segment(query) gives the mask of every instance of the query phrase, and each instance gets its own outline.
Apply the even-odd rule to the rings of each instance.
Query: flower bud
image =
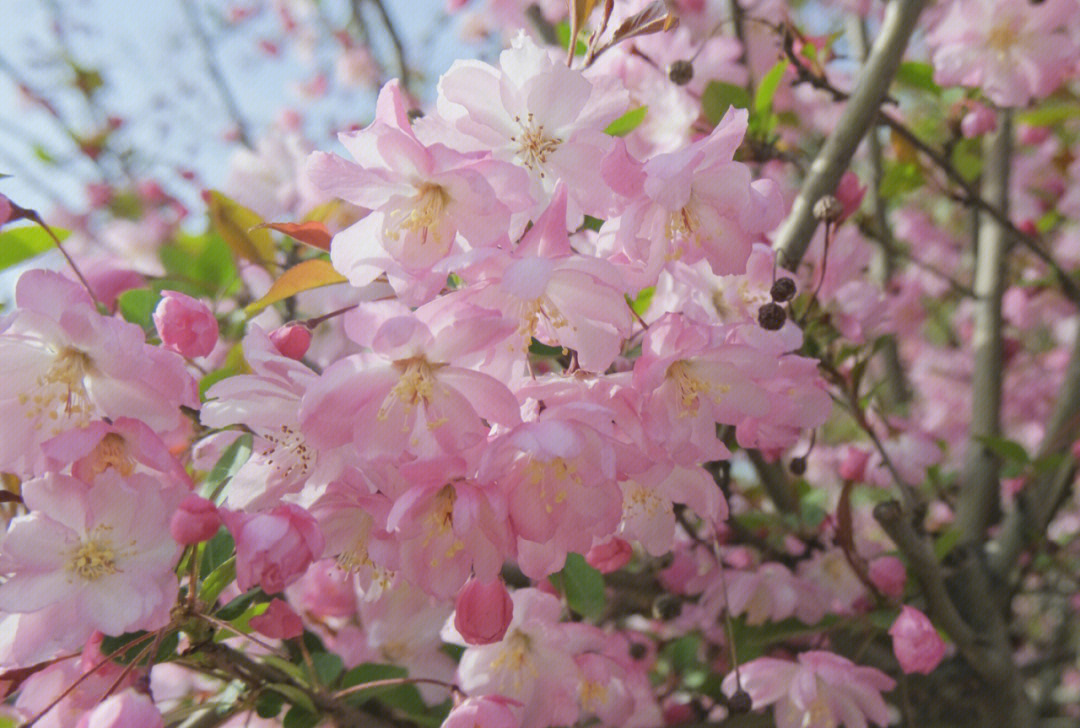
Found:
[[[842,176],[837,186],[836,193],[836,199],[840,202],[842,209],[841,216],[835,221],[838,223],[842,222],[852,215],[859,207],[865,195],[867,187],[861,185],[857,175],[848,169]]]
[[[891,598],[900,598],[903,594],[906,581],[906,570],[903,563],[897,556],[880,556],[871,561],[868,567],[868,575],[871,581],[882,593]]]
[[[195,494],[190,494],[179,504],[170,521],[170,533],[175,541],[182,545],[190,545],[203,542],[213,538],[221,525],[221,521],[214,504],[210,501]]]
[[[866,451],[859,448],[849,446],[844,449],[843,459],[839,466],[839,475],[845,480],[860,482],[864,480],[866,466],[871,455]]]
[[[905,605],[889,631],[893,641],[894,652],[904,673],[928,674],[934,670],[943,658],[946,648],[945,644],[927,617],[921,611]]]
[[[489,644],[501,641],[507,630],[513,615],[513,604],[509,593],[500,578],[485,582],[472,578],[462,587],[457,596],[455,604],[454,625],[466,643],[473,645]]]
[[[257,513],[221,510],[221,516],[236,542],[237,585],[245,591],[257,585],[269,594],[281,592],[285,587],[300,578],[312,561],[322,555],[324,540],[315,519],[302,508],[294,504],[284,504],[269,511]]]
[[[767,330],[774,331],[783,327],[787,317],[784,308],[775,302],[769,302],[760,307],[758,313],[758,321],[760,326]]]
[[[980,104],[974,104],[972,109],[965,114],[960,123],[961,134],[966,138],[973,138],[995,130],[997,126],[997,121],[995,113],[987,107]]]
[[[1,193],[0,196],[0,226],[4,225],[7,222],[13,218],[13,209],[9,199]]]
[[[269,338],[281,355],[299,361],[307,352],[311,342],[312,336],[310,331],[307,327],[300,324],[286,324],[270,333]]]
[[[667,73],[670,80],[675,84],[681,86],[685,86],[693,79],[694,69],[691,61],[687,60],[676,60],[668,66]]]
[[[213,350],[218,338],[218,323],[213,314],[205,303],[179,292],[166,290],[162,292],[162,297],[153,314],[153,321],[165,348],[190,358],[208,355]]]
[[[630,561],[633,553],[631,545],[621,538],[613,537],[604,542],[593,546],[584,558],[588,564],[602,573],[610,573],[617,570]]]
[[[774,302],[779,303],[785,302],[793,298],[797,290],[795,282],[789,277],[784,276],[778,279],[773,283],[770,289],[770,295]]]
[[[844,206],[834,195],[826,195],[815,201],[812,211],[815,218],[823,222],[836,222],[840,220],[844,212]]]
[[[520,720],[514,709],[521,704],[499,695],[483,695],[485,696],[470,697],[452,709],[442,724],[442,728],[475,728],[480,725],[489,728],[519,728]]]
[[[275,598],[271,601],[263,614],[251,618],[250,625],[256,632],[273,639],[290,639],[302,635],[304,630],[302,620],[287,603],[280,599]]]

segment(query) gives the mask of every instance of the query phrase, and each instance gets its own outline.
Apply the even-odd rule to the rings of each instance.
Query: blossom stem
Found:
[[[460,688],[454,684],[435,679],[415,677],[403,677],[401,678],[389,678],[356,685],[339,691],[333,694],[333,699],[339,699],[368,689],[413,684],[431,684],[444,687],[455,693],[461,693]]]
[[[93,290],[73,259],[63,246],[59,238],[51,228],[41,217],[37,211],[32,209],[24,209],[13,205],[13,209],[24,218],[33,222],[41,227],[50,237],[94,302],[96,306],[101,307],[101,303],[97,298]]]

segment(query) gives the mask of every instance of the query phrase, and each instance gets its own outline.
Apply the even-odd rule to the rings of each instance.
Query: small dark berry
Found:
[[[648,650],[644,644],[638,643],[632,643],[629,648],[629,656],[635,660],[639,660],[646,656]]]
[[[770,302],[761,306],[758,313],[758,321],[760,326],[767,330],[774,331],[780,329],[784,324],[787,317],[784,308],[775,302]]]
[[[797,290],[795,282],[789,277],[781,277],[773,283],[770,290],[770,294],[773,301],[779,303],[785,302],[793,298]]]
[[[744,714],[749,712],[752,708],[752,700],[749,694],[741,688],[728,699],[728,708],[731,714]]]
[[[682,86],[686,85],[692,80],[694,73],[693,64],[688,60],[676,60],[669,65],[667,71],[669,79],[677,85]]]
[[[807,466],[805,457],[797,457],[792,459],[789,465],[789,468],[792,474],[799,476],[805,474]]]
[[[677,596],[666,594],[658,597],[654,602],[652,608],[654,618],[661,620],[671,620],[676,618],[681,614],[682,608],[682,602]]]

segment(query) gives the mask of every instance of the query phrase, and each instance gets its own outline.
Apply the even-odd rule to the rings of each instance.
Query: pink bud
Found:
[[[0,194],[0,226],[1,226],[10,220],[13,215],[13,208],[8,198],[2,194]]]
[[[263,614],[251,618],[250,625],[254,630],[267,637],[275,639],[288,639],[302,635],[304,630],[302,620],[283,600],[275,598],[271,601]]]
[[[946,650],[945,644],[927,617],[921,611],[905,605],[897,619],[888,631],[893,640],[894,652],[904,672],[928,674],[934,670],[941,661]]]
[[[845,480],[860,482],[864,480],[865,474],[865,469],[870,456],[869,452],[855,447],[847,446],[844,451],[843,458],[839,466],[839,475]]]
[[[966,138],[971,138],[979,136],[992,131],[996,129],[997,123],[996,116],[992,110],[980,104],[976,104],[969,112],[965,114],[961,121],[960,127],[962,135]]]
[[[1051,131],[1048,127],[1042,126],[1032,126],[1025,124],[1021,124],[1017,131],[1017,139],[1021,144],[1028,145],[1039,145],[1046,141],[1051,135]]]
[[[520,703],[498,695],[486,695],[477,697],[470,697],[452,709],[443,723],[441,728],[475,728],[480,725],[486,728],[519,728],[520,720],[514,709],[520,707]]]
[[[113,189],[109,184],[93,182],[86,185],[86,193],[89,205],[95,209],[107,206],[112,199],[113,195]]]
[[[217,341],[219,332],[216,318],[205,303],[179,292],[165,290],[153,314],[153,320],[164,347],[186,357],[206,356],[212,351]]]
[[[270,340],[282,355],[295,360],[301,360],[309,348],[312,337],[310,330],[305,326],[298,324],[287,324],[276,329],[268,335]]]
[[[617,570],[629,562],[633,554],[631,545],[621,538],[613,537],[602,543],[593,545],[585,557],[586,561],[589,565],[603,573],[610,573]]]
[[[213,538],[221,525],[221,521],[214,504],[210,501],[195,494],[190,494],[179,504],[170,521],[170,533],[176,542],[183,545],[190,545],[203,542]]]
[[[285,587],[300,578],[311,563],[322,555],[324,539],[317,523],[304,509],[294,504],[284,504],[269,511],[254,513],[221,509],[220,516],[236,541],[237,585],[245,591],[258,584],[268,595],[281,592]]]
[[[891,598],[898,598],[902,596],[906,582],[906,572],[903,562],[896,556],[883,556],[875,559],[869,564],[868,573],[870,580],[882,593]]]
[[[861,184],[857,175],[849,170],[843,174],[837,186],[835,197],[840,201],[843,211],[837,223],[842,222],[852,215],[860,206],[867,188]]]
[[[455,605],[454,626],[467,644],[475,645],[490,644],[502,640],[513,616],[513,604],[509,593],[500,578],[485,583],[473,578],[462,587],[457,596]]]

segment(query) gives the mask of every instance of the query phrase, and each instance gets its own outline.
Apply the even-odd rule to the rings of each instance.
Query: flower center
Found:
[[[434,393],[435,378],[433,372],[433,367],[425,358],[419,357],[411,359],[395,362],[395,366],[403,370],[400,378],[391,391],[377,413],[377,419],[381,421],[388,418],[390,409],[394,406],[395,402],[400,402],[405,405],[407,412],[419,404],[428,405]]]
[[[262,452],[267,459],[267,463],[274,466],[281,473],[282,477],[288,477],[295,472],[300,476],[306,475],[310,470],[315,457],[313,450],[307,446],[303,435],[287,425],[282,424],[277,432],[266,432],[261,435],[267,443]]]
[[[1014,27],[1008,23],[1000,23],[991,30],[986,39],[987,46],[1000,54],[1006,54],[1017,44],[1018,40],[1016,31]]]
[[[672,380],[676,386],[680,402],[684,410],[683,416],[697,410],[700,394],[708,394],[712,388],[710,383],[697,378],[692,374],[690,361],[678,360],[669,366],[666,374],[668,379]]]
[[[515,116],[515,121],[521,127],[521,134],[509,138],[518,144],[517,156],[524,166],[531,171],[535,171],[547,162],[548,156],[561,146],[562,140],[548,135],[545,131],[543,124],[534,125],[534,114],[529,113],[523,122],[520,116]],[[541,169],[538,174],[541,178],[545,177],[545,172]]]
[[[397,240],[402,230],[409,232],[424,232],[421,244],[426,243],[429,232],[437,240],[440,236],[440,226],[444,212],[451,199],[443,187],[430,183],[424,183],[417,188],[417,192],[410,200],[411,204],[391,213],[391,218],[401,218],[389,227],[386,235],[393,240]]]
[[[91,360],[88,355],[72,347],[65,347],[58,352],[46,373],[37,379],[38,390],[32,395],[20,394],[20,403],[30,405],[26,413],[27,417],[34,419],[44,415],[53,420],[59,419],[61,408],[64,416],[74,418],[79,426],[88,422],[94,409],[85,386],[84,379],[91,367]],[[35,423],[35,429],[40,427],[40,423]]]
[[[73,553],[66,568],[85,580],[94,581],[104,576],[116,573],[116,554],[109,539],[102,538],[88,540],[78,547]]]
[[[99,474],[111,467],[124,476],[130,475],[134,469],[134,463],[128,452],[127,441],[119,433],[107,433],[97,445],[93,454],[92,469],[95,474]]]

